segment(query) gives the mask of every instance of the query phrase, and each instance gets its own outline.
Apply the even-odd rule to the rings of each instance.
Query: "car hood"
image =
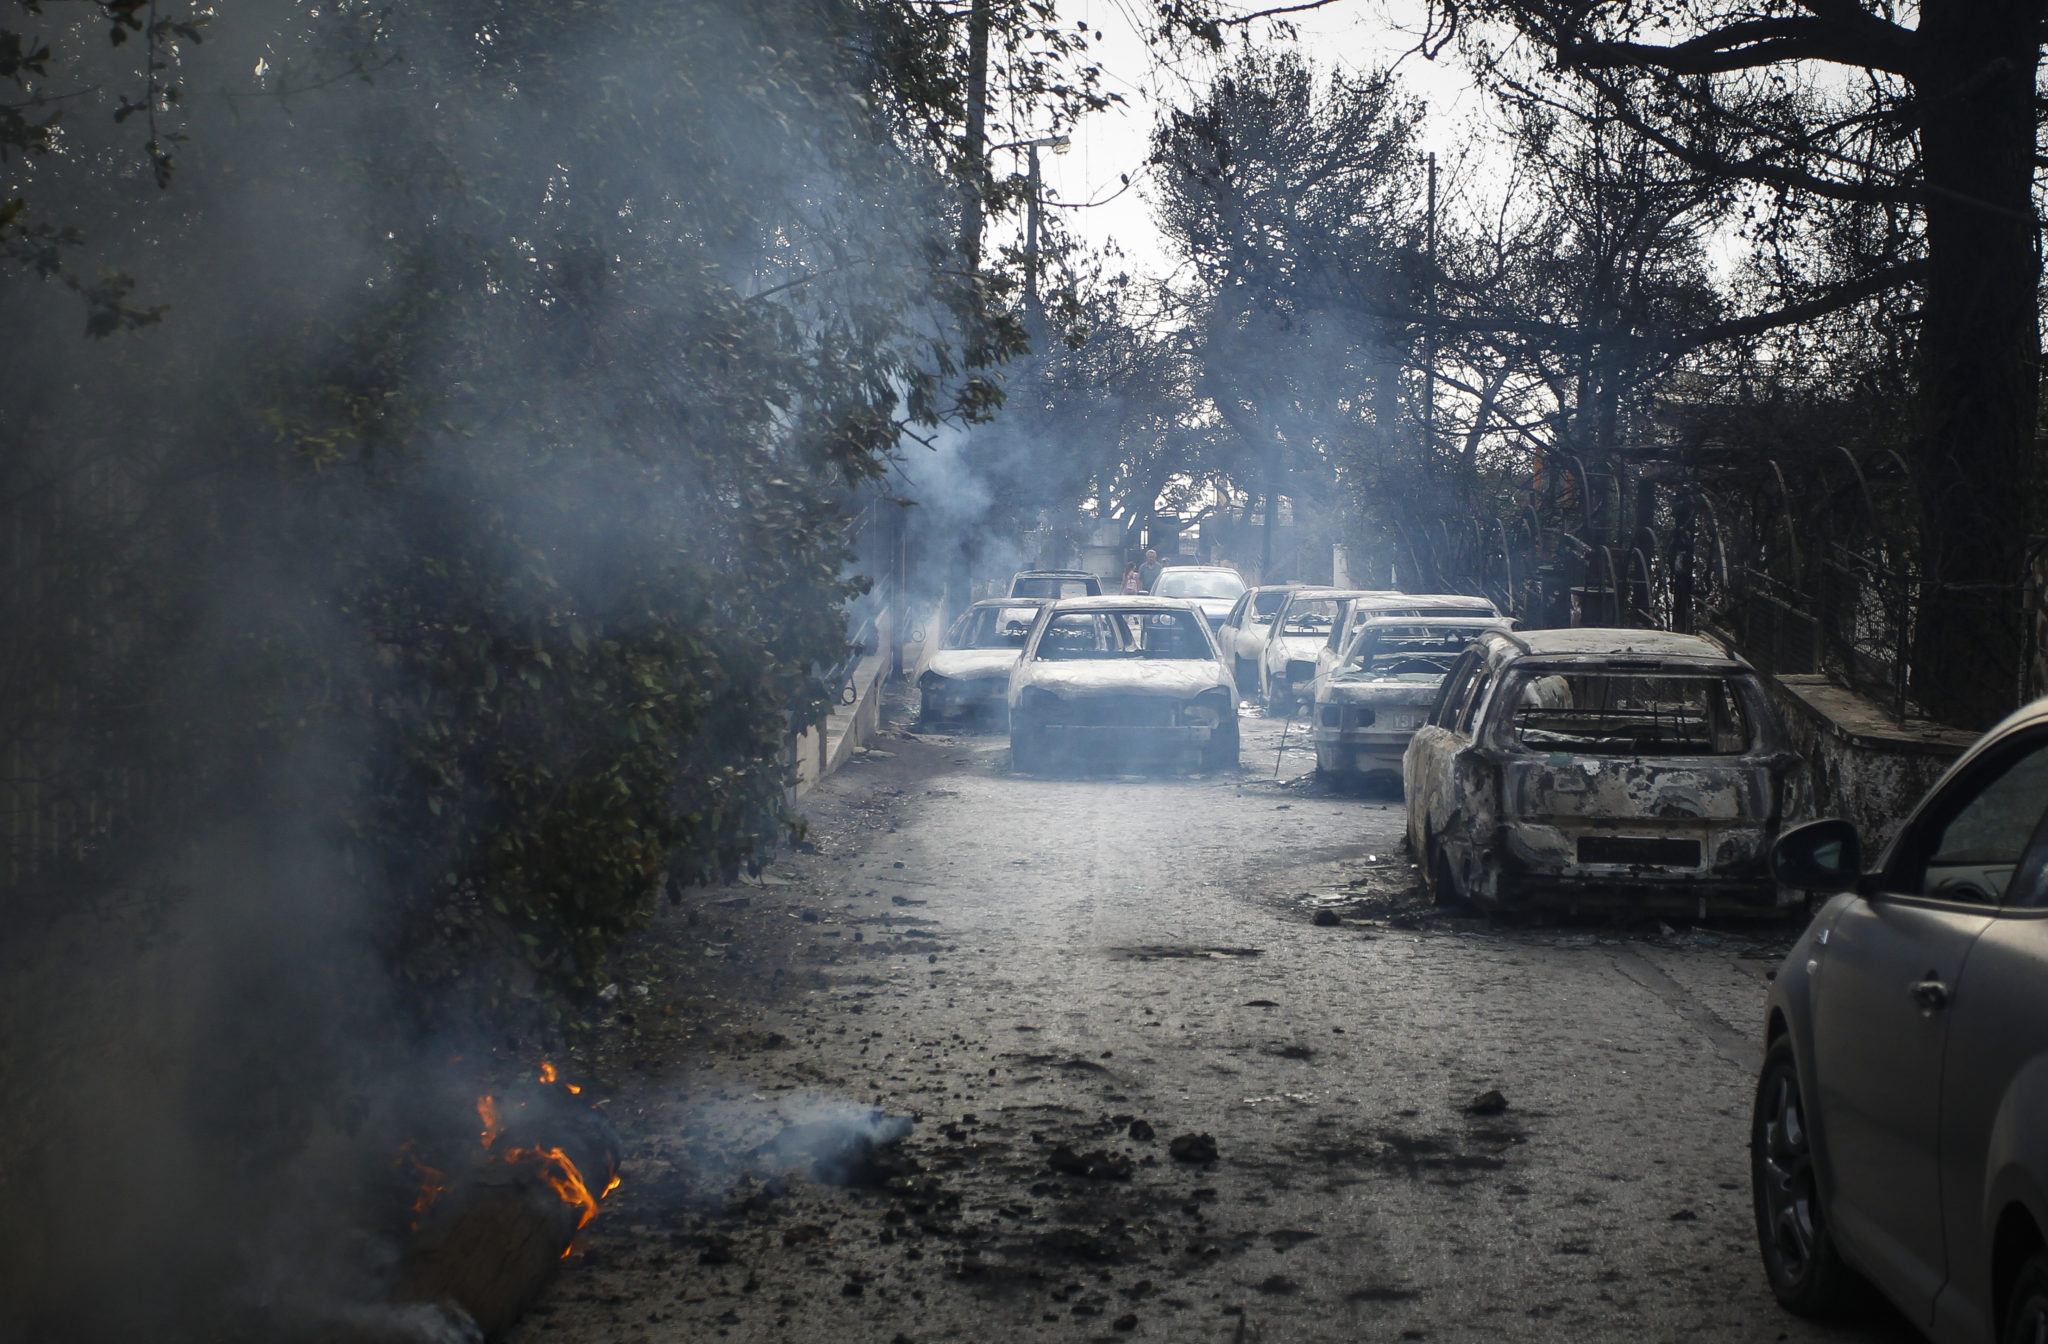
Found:
[[[1007,676],[1018,660],[1019,649],[963,649],[959,650],[941,650],[930,658],[927,670],[949,679],[966,680]]]
[[[1304,636],[1298,635],[1279,635],[1269,639],[1269,647],[1278,648],[1286,659],[1293,661],[1313,661],[1318,650],[1326,646],[1327,637],[1323,635]]]
[[[1229,685],[1221,663],[1209,661],[1181,660],[1148,661],[1133,659],[1122,661],[1039,662],[1028,665],[1017,678],[1022,686],[1037,687],[1063,696],[1135,692],[1190,698],[1214,687]]]
[[[1324,679],[1317,688],[1317,700],[1342,704],[1431,705],[1438,694],[1440,682],[1436,680],[1424,682],[1389,679],[1381,680],[1345,680],[1332,677]]]

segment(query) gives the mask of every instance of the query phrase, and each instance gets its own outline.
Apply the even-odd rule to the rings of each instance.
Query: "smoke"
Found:
[[[326,1328],[433,1335],[456,1327],[415,1311],[373,1317],[406,1231],[401,1141],[467,1118],[476,1092],[527,1068],[661,882],[717,871],[773,833],[785,713],[840,645],[844,502],[893,435],[892,399],[950,317],[932,285],[930,182],[873,132],[823,5],[606,5],[544,12],[449,0],[396,12],[258,0],[164,55],[188,96],[157,109],[178,150],[168,189],[158,188],[112,114],[135,72],[94,23],[53,29],[53,78],[95,91],[67,113],[67,157],[6,167],[39,216],[90,225],[77,266],[125,268],[165,322],[109,343],[84,339],[76,297],[17,273],[0,280],[16,334],[0,385],[0,503],[15,549],[0,624],[25,634],[0,654],[7,824],[0,957],[0,1192],[25,1213],[0,1234],[0,1285],[16,1327],[38,1340],[278,1338]],[[868,1139],[788,1146],[790,1169],[830,1172],[891,1127],[820,1112],[801,1123]]]

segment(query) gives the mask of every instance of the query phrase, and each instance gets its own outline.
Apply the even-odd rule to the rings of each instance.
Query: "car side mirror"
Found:
[[[1825,819],[1804,824],[1782,834],[1772,848],[1771,867],[1777,881],[1788,888],[1811,892],[1853,889],[1863,874],[1860,840],[1853,824],[1843,819]]]

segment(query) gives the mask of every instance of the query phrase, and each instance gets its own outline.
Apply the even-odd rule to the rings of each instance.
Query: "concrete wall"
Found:
[[[1856,825],[1865,847],[1866,861],[1873,864],[1912,809],[1958,755],[1976,740],[1975,734],[1924,722],[1898,724],[1876,702],[1814,674],[1764,678],[1801,754],[1809,763],[1813,788],[1813,816],[1846,818]]]

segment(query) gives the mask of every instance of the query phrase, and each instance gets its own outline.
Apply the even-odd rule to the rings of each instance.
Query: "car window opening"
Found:
[[[1738,755],[1750,749],[1754,730],[1732,678],[1709,676],[1647,676],[1608,672],[1553,672],[1525,674],[1514,687],[1512,731],[1516,744],[1528,751],[1621,756],[1694,755]]]
[[[1037,612],[1037,608],[1026,606],[1000,608],[983,608],[968,612],[949,632],[943,647],[950,650],[996,649],[1021,649]]]

